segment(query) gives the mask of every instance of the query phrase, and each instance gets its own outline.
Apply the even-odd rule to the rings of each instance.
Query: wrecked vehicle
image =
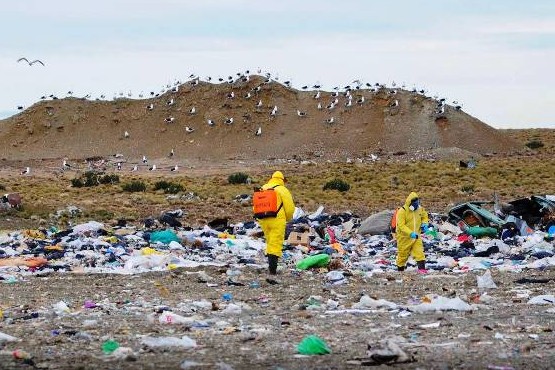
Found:
[[[472,201],[470,202],[460,203],[451,208],[448,213],[448,219],[450,223],[465,227],[491,227],[497,229],[502,228],[506,221],[496,215],[493,210],[494,202],[482,201]],[[491,210],[486,207],[489,206]]]
[[[524,220],[531,228],[535,229],[546,230],[555,224],[555,201],[553,201],[544,196],[534,195],[533,196],[512,201],[501,207],[501,211],[508,216],[513,216]]]

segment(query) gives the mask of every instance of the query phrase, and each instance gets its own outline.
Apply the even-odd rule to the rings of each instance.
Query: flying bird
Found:
[[[46,66],[45,65],[42,61],[38,60],[39,59],[30,62],[27,58],[23,57],[21,58],[20,58],[16,61],[19,62],[24,61],[28,63],[29,66],[31,66],[36,63],[38,63],[42,65],[42,66]]]

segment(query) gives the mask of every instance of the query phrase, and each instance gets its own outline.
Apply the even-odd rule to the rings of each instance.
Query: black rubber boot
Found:
[[[420,270],[424,270],[426,269],[425,265],[425,261],[417,261],[417,268]]]
[[[404,266],[397,266],[398,271],[404,271],[406,267]]]
[[[266,280],[269,284],[273,285],[278,284],[277,280],[274,279],[274,276],[277,275],[277,268],[279,256],[268,254],[269,272],[270,276]]]

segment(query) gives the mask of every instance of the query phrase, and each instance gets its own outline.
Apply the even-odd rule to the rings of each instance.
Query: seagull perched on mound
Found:
[[[225,123],[229,125],[233,123],[234,120],[232,116],[231,118],[227,118],[225,121]]]
[[[148,162],[147,158],[144,154],[142,158],[142,163],[145,164]]]
[[[334,117],[329,117],[331,118],[328,118],[325,122],[329,124],[334,123]]]
[[[398,107],[399,105],[399,103],[397,99],[393,100],[395,101],[389,106],[394,107]]]
[[[263,103],[262,105],[262,100],[259,100],[257,104],[256,103],[256,108],[258,109],[262,107]]]
[[[262,134],[262,130],[261,127],[258,127],[257,131],[255,132],[255,136],[260,136]]]
[[[275,105],[270,114],[270,116],[274,116],[275,117],[277,113],[278,109],[277,105],[276,107]]]
[[[185,130],[187,133],[191,133],[194,132],[194,128],[192,128],[188,126],[187,127],[186,125]]]
[[[131,170],[131,172],[136,172],[138,170],[138,166],[136,165],[135,164]]]
[[[189,114],[190,114],[192,115],[196,113],[196,109],[194,106],[189,110]]]
[[[214,126],[215,124],[215,122],[211,119],[207,119],[207,124],[210,126]]]
[[[30,167],[26,167],[20,174],[23,175],[28,175],[30,172]]]
[[[306,116],[306,112],[302,112],[299,110],[297,110],[297,115],[300,117],[304,117]]]
[[[156,166],[154,163],[149,169],[149,171],[155,171],[156,170]]]
[[[127,131],[124,132],[124,137],[127,138],[131,137],[130,136],[129,132]]]
[[[176,165],[170,169],[170,171],[175,172],[179,171],[178,170],[178,165]]]
[[[164,119],[164,122],[169,123],[173,122],[175,119],[174,117],[168,117]]]
[[[62,169],[64,170],[72,168],[70,167],[72,166],[68,164],[66,159],[64,159],[62,165]]]
[[[152,110],[154,109],[154,104],[150,103],[152,104],[150,104],[147,106],[147,110],[151,111]]]
[[[317,91],[316,95],[315,93],[313,97],[315,99],[319,99],[321,95],[320,91]]]
[[[227,94],[227,98],[232,99],[235,97],[235,93],[233,91]]]
[[[171,157],[175,156],[174,155],[174,149],[172,148],[168,156]]]
[[[27,58],[23,57],[21,58],[20,58],[16,61],[19,62],[24,61],[28,63],[29,66],[31,66],[36,63],[38,63],[42,65],[43,66],[45,66],[45,64],[41,61],[37,59],[30,62]]]
[[[357,100],[357,104],[362,105],[364,103],[365,99],[365,98],[366,97],[362,96]]]
[[[166,104],[169,106],[171,106],[175,104],[175,102],[173,98],[169,100]]]

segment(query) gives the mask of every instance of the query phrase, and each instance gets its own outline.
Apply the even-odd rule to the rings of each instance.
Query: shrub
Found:
[[[146,185],[144,182],[140,181],[131,181],[133,182],[123,184],[122,186],[122,190],[128,192],[142,192],[146,191]]]
[[[98,181],[102,184],[115,184],[119,183],[120,180],[118,175],[114,174],[107,174],[109,175],[100,176],[98,179]]]
[[[337,190],[341,192],[345,192],[349,190],[350,189],[350,185],[346,182],[340,179],[336,179],[329,181],[324,185],[323,190]]]
[[[71,180],[71,184],[73,186],[71,187],[80,188],[84,186],[83,181],[79,178],[75,178]]]
[[[464,185],[461,187],[461,191],[464,193],[470,194],[474,193],[475,189],[475,186],[470,184],[471,185]]]
[[[538,149],[543,147],[544,145],[542,141],[537,139],[532,139],[534,140],[531,140],[525,144],[528,148],[533,149]]]
[[[1,184],[0,185],[0,190],[6,190],[5,186]]]
[[[228,176],[228,182],[231,184],[242,184],[247,183],[247,179],[250,177],[246,174],[241,172],[237,172],[232,174]]]
[[[182,185],[178,183],[176,183],[165,181],[157,181],[154,186],[154,190],[164,190],[164,193],[169,194],[176,194],[183,191],[184,189]]]

